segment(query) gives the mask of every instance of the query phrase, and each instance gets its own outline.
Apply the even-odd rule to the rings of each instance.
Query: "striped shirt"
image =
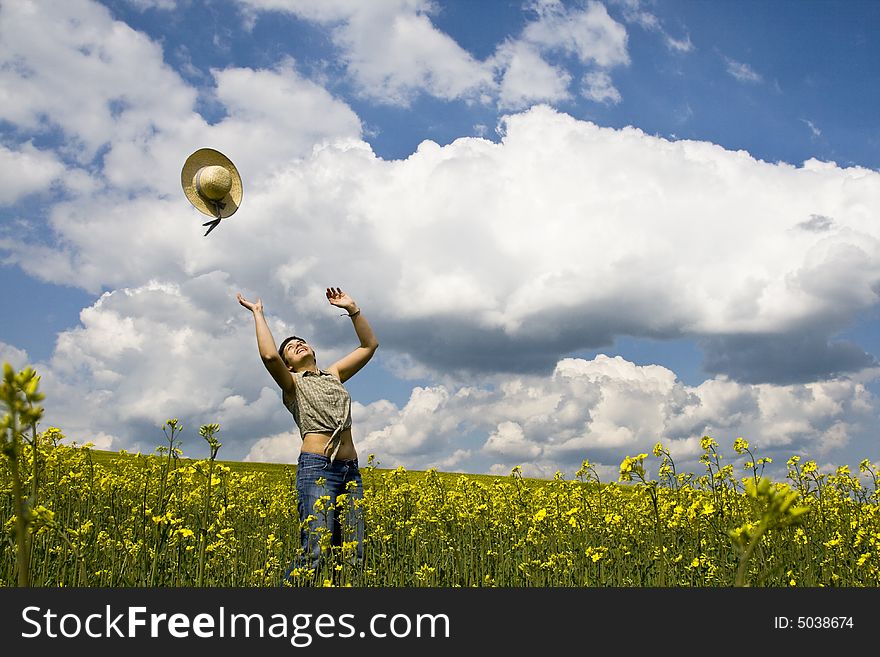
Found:
[[[294,372],[294,389],[291,397],[285,395],[284,403],[293,416],[302,437],[309,433],[330,434],[323,452],[329,456],[332,464],[341,445],[342,431],[351,427],[351,401],[349,393],[337,378],[325,370],[311,371]]]

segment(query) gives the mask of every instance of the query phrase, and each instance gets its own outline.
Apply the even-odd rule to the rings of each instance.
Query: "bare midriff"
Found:
[[[303,438],[302,452],[312,453],[325,455],[324,448],[332,434],[314,433],[307,433]],[[357,453],[353,444],[351,429],[349,428],[341,431],[341,443],[336,458],[338,460],[352,460],[357,458]]]

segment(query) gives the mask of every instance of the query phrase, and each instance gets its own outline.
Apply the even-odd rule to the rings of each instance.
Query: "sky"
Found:
[[[588,459],[604,481],[616,481],[621,460],[664,443],[680,472],[702,473],[700,438],[709,435],[741,476],[748,474],[732,442],[744,436],[757,456],[772,458],[764,473],[782,479],[790,456],[814,459],[823,472],[880,459],[880,116],[880,3],[865,0],[631,0],[583,1],[273,0],[0,0],[0,285],[0,358],[17,368],[36,367],[46,399],[42,427],[59,426],[69,441],[102,449],[150,452],[166,442],[162,423],[178,417],[184,455],[207,456],[199,425],[220,423],[221,459],[294,463],[300,436],[257,352],[252,315],[236,302],[236,293],[262,301],[276,342],[293,333],[309,338],[323,368],[358,346],[351,322],[326,302],[325,288],[338,285],[355,299],[381,343],[373,360],[346,384],[352,396],[353,436],[362,462],[372,453],[380,466],[505,475],[518,465],[527,477],[571,476]],[[241,208],[209,235],[181,190],[180,171],[189,154],[203,147],[218,149],[237,165],[244,189]]]

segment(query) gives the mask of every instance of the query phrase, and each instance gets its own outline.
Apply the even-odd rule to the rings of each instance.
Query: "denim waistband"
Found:
[[[331,463],[331,458],[325,455],[311,452],[301,452],[297,460],[312,460],[321,462],[327,464]],[[358,465],[358,459],[341,459],[337,458],[332,461],[333,464],[345,465],[350,467]]]

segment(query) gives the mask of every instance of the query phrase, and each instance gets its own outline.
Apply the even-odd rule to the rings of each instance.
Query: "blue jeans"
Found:
[[[301,452],[298,459],[296,475],[297,504],[300,521],[301,552],[289,567],[284,579],[289,578],[294,568],[312,568],[317,575],[322,564],[321,535],[328,534],[331,538],[331,545],[342,546],[343,542],[357,541],[353,554],[349,552],[349,564],[358,568],[363,564],[364,514],[362,506],[354,501],[363,499],[363,486],[357,459],[349,460],[336,459],[331,465],[329,457],[319,454]],[[337,496],[347,494],[346,501],[341,509],[337,504]],[[324,480],[322,485],[317,484],[320,479]],[[304,523],[310,515],[314,518]]]

